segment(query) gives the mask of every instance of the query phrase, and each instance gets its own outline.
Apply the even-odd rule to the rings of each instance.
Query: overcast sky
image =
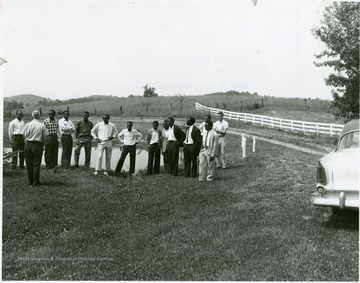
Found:
[[[54,99],[67,99],[97,94],[118,96],[141,95],[146,84],[155,88],[158,95],[195,95],[232,90],[255,92],[261,95],[290,97],[331,99],[331,88],[325,85],[324,81],[331,69],[314,67],[315,54],[324,50],[325,46],[311,34],[311,28],[320,25],[325,5],[330,5],[329,1],[311,0],[259,0],[255,6],[252,0],[174,1],[132,0],[128,1],[32,0],[21,1],[13,0],[0,0],[1,31],[2,43],[6,44],[0,48],[0,56],[9,62],[1,66],[5,83],[4,95],[33,94]]]

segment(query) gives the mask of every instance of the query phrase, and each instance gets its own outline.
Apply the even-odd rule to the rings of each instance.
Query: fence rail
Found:
[[[256,115],[245,113],[233,112],[216,108],[208,107],[196,102],[195,105],[196,110],[207,112],[212,114],[216,114],[220,111],[224,112],[224,117],[228,119],[240,121],[253,124],[258,125],[290,131],[295,132],[301,132],[305,134],[327,134],[331,136],[340,134],[344,126],[344,125],[335,124],[331,123],[317,123],[304,121],[284,119],[269,117],[270,116]]]

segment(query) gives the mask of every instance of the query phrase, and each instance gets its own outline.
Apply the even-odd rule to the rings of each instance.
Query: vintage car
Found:
[[[346,124],[342,131],[335,151],[331,152],[319,159],[317,170],[317,176],[316,195],[312,203],[316,206],[332,207],[334,212],[338,212],[342,209],[359,209],[360,170],[360,157],[359,134],[359,120],[352,120]]]

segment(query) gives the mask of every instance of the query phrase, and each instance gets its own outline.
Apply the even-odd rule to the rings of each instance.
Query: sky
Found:
[[[7,97],[22,94],[32,94],[54,99],[65,99],[96,95],[110,95],[124,97],[143,94],[143,86],[155,87],[158,95],[196,95],[233,90],[251,92],[269,96],[331,99],[331,88],[325,85],[324,79],[331,73],[332,69],[316,67],[313,63],[316,55],[325,49],[325,45],[311,34],[312,28],[320,26],[325,6],[331,2],[316,0],[258,0],[255,6],[253,0],[183,0],[179,1],[171,0],[162,1],[148,0],[111,1],[103,0],[48,0],[36,1],[0,0],[0,56],[8,62],[0,67],[0,77],[3,81],[3,95]]]

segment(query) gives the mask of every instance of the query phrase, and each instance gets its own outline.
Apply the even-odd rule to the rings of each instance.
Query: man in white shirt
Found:
[[[159,123],[158,121],[153,121],[152,125],[153,127],[147,131],[146,136],[146,143],[149,144],[148,151],[148,155],[147,174],[150,175],[155,174],[159,174],[160,172],[160,160],[162,144],[162,131],[158,129]]]
[[[185,138],[183,147],[184,157],[184,173],[185,177],[190,177],[197,178],[197,168],[198,164],[197,159],[201,146],[202,138],[199,129],[195,125],[195,117],[187,117],[187,126],[185,134]]]
[[[73,144],[73,140],[72,135],[75,131],[75,127],[71,120],[69,118],[69,111],[65,110],[63,114],[63,118],[60,119],[58,123],[61,136],[62,153],[61,158],[61,163],[62,167],[67,168],[71,167],[70,166],[71,159]]]
[[[219,149],[219,154],[215,159],[217,169],[221,167],[225,169],[227,165],[226,160],[226,154],[225,150],[226,142],[226,138],[225,136],[229,126],[228,122],[224,120],[224,116],[223,112],[219,112],[219,120],[214,123],[214,129],[218,135],[219,137],[219,141],[218,145]]]
[[[98,175],[98,173],[101,169],[102,162],[104,150],[106,157],[106,169],[103,174],[108,176],[108,171],[110,171],[112,151],[112,139],[116,137],[118,133],[117,129],[113,123],[109,122],[110,118],[110,114],[103,114],[103,121],[96,124],[91,130],[91,134],[98,143],[98,147],[97,149],[98,153],[97,158],[94,175]]]
[[[218,152],[218,145],[219,137],[216,132],[213,128],[213,122],[209,121],[205,123],[205,129],[202,134],[202,145],[199,156],[199,181],[213,181],[215,173],[215,158]]]
[[[181,129],[180,127],[174,124],[174,118],[172,117],[168,117],[168,123],[169,127],[166,131],[166,135],[168,143],[167,146],[168,156],[169,158],[170,172],[169,172],[171,176],[178,176],[178,172],[179,152],[179,148],[183,146],[183,143],[185,139],[185,134]]]
[[[45,138],[49,133],[47,129],[44,124],[39,121],[40,116],[40,112],[38,110],[34,110],[32,113],[33,120],[25,125],[24,128],[23,133],[25,141],[25,152],[26,166],[29,185],[33,187],[37,187],[41,185],[40,180],[40,171],[43,149],[45,142]]]
[[[162,139],[162,146],[161,150],[162,152],[164,165],[164,169],[166,173],[170,173],[170,169],[169,156],[167,148],[168,142],[167,131],[169,128],[168,121],[166,118],[163,122]]]
[[[122,153],[115,170],[116,172],[120,173],[124,162],[127,155],[130,153],[130,166],[129,173],[131,177],[134,173],[135,172],[136,150],[136,144],[141,140],[142,136],[142,134],[135,129],[132,129],[133,124],[131,121],[127,122],[127,128],[122,130],[118,135],[118,137],[120,141],[123,145]]]
[[[19,154],[19,165],[20,169],[24,169],[24,157],[25,159],[24,151],[25,141],[24,143],[23,131],[25,124],[23,120],[22,121],[23,114],[21,110],[17,110],[16,113],[16,118],[9,123],[9,127],[8,132],[9,138],[12,145],[12,150],[13,154],[12,159],[12,169],[16,169],[17,165],[18,157]]]

